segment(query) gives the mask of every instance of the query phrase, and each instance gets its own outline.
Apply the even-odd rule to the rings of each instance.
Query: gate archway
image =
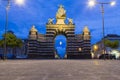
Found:
[[[65,36],[67,41],[66,53],[66,57],[70,59],[72,58],[76,59],[77,58],[81,59],[86,58],[91,58],[91,54],[90,53],[91,49],[90,44],[90,33],[88,28],[86,26],[84,29],[82,34],[75,34],[75,26],[72,19],[71,18],[67,18],[67,23],[65,23],[66,17],[66,11],[62,5],[61,4],[56,14],[56,21],[55,23],[54,19],[48,19],[48,21],[46,25],[46,34],[44,35],[42,34],[38,34],[38,31],[34,28],[36,27],[32,27],[30,31],[29,37],[28,56],[31,58],[32,57],[36,58],[34,57],[41,58],[55,58],[55,57],[54,40],[56,36],[60,35],[60,34]]]

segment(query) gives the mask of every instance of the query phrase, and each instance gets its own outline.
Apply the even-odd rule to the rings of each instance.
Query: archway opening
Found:
[[[55,48],[55,52],[57,56],[57,58],[63,59],[64,57],[65,59],[66,50],[67,44],[67,40],[65,36],[63,35],[57,35],[55,38],[54,44]]]

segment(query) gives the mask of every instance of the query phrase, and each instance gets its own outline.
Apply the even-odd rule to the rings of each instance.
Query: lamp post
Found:
[[[3,59],[4,61],[7,57],[6,58],[7,54],[7,48],[6,39],[7,41],[6,37],[8,25],[8,13],[10,6],[10,0],[6,0],[8,1],[6,8],[6,16],[5,29],[4,42],[4,54]]]
[[[104,42],[105,44],[105,38],[104,40],[105,36],[105,27],[104,23],[105,25],[104,18],[104,11],[105,13],[104,9],[104,5],[108,4],[112,6],[113,6],[117,3],[115,1],[107,2],[98,2],[95,0],[89,0],[88,5],[90,7],[92,7],[96,5],[96,4],[100,4],[101,6],[102,19],[102,28],[103,40],[103,48],[104,60],[105,58],[105,47]]]
[[[7,34],[8,26],[8,12],[10,8],[10,0],[4,0],[7,1],[6,10],[6,16],[5,29],[4,42],[4,49],[3,60],[6,60],[7,58],[7,42],[6,44],[7,40],[6,35]],[[15,3],[18,5],[22,5],[24,2],[24,0],[15,0]]]

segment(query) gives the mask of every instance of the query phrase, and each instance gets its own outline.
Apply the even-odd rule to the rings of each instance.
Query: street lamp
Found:
[[[114,6],[116,3],[116,1],[106,2],[98,2],[95,0],[89,0],[88,2],[88,6],[91,7],[95,6],[97,4],[101,4],[102,5],[107,4],[111,4],[109,5]]]
[[[20,6],[24,5],[25,1],[26,0],[15,0],[15,4],[16,4]]]
[[[6,8],[6,16],[5,29],[4,42],[4,54],[3,59],[5,60],[6,59],[7,49],[6,40],[6,36],[8,24],[8,13],[10,6],[10,0],[8,0],[8,2]]]
[[[6,16],[5,29],[4,42],[4,52],[3,59],[4,61],[7,57],[7,46],[6,42],[7,40],[6,36],[8,27],[8,12],[10,8],[10,0],[4,0],[7,1],[6,10]],[[24,2],[24,0],[13,0],[17,3],[15,4],[22,5]]]
[[[93,47],[93,50],[96,51],[98,50],[98,45],[95,44]]]
[[[103,34],[102,32],[103,36],[103,55],[104,53],[105,54],[105,44],[104,46],[105,40],[104,39],[105,35],[104,22],[104,6],[105,4],[109,4],[109,5],[113,6],[117,3],[115,1],[107,2],[98,2],[95,0],[89,0],[88,2],[88,6],[91,7],[95,6],[96,4],[100,4],[101,6],[102,19],[102,28]],[[105,59],[105,55],[104,56],[104,60]]]
[[[95,6],[96,2],[95,0],[89,0],[88,2],[88,6],[91,7]]]

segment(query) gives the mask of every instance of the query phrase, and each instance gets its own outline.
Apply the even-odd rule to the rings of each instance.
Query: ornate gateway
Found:
[[[42,59],[51,58],[56,58],[54,57],[58,54],[56,54],[56,51],[54,47],[54,40],[57,35],[61,34],[65,36],[67,40],[66,55],[65,55],[66,57],[64,58],[73,59],[89,59],[91,58],[90,49],[91,51],[90,40],[90,33],[86,25],[85,27],[82,34],[75,34],[75,25],[73,24],[73,20],[70,18],[68,18],[68,23],[65,23],[66,17],[66,12],[63,6],[61,4],[56,14],[56,23],[53,23],[54,19],[48,19],[48,23],[46,25],[46,33],[45,35],[41,34],[40,35],[34,25],[32,27],[29,33],[28,48],[28,58],[44,58]]]

